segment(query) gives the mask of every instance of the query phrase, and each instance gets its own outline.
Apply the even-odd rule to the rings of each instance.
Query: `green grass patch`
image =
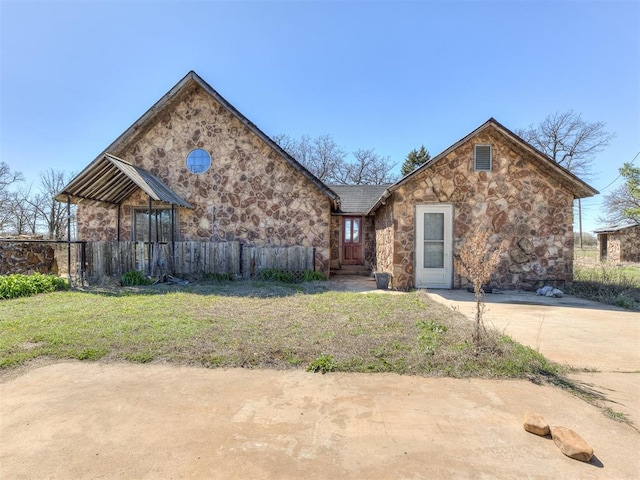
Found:
[[[326,281],[292,285],[262,281],[235,281],[231,282],[204,282],[185,286],[161,285],[142,287],[101,288],[50,293],[45,302],[35,298],[21,298],[0,302],[0,368],[11,368],[41,356],[89,361],[165,362],[180,365],[287,369],[302,368],[319,372],[387,372],[434,376],[517,378],[545,377],[562,374],[560,368],[537,353],[492,330],[485,333],[477,356],[470,342],[473,323],[457,312],[433,301],[422,291],[396,295],[327,291]]]

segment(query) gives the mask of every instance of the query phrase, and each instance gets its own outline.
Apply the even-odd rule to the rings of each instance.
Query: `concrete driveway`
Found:
[[[368,479],[412,478],[449,479],[525,478],[530,479],[640,479],[640,433],[629,425],[606,418],[599,409],[558,388],[536,385],[527,381],[433,378],[376,374],[313,374],[300,371],[182,368],[160,365],[143,365],[67,362],[32,366],[0,376],[0,478],[111,479],[145,478],[270,479],[327,478]],[[501,316],[508,333],[518,318],[521,325],[525,308],[534,312],[528,319],[535,334],[527,340],[551,357],[564,349],[547,339],[564,334],[551,327],[576,321],[570,311],[584,312],[591,309],[570,306],[560,307],[559,317],[524,303],[507,315],[511,304],[491,304],[487,314],[496,323]],[[522,415],[529,410],[540,412],[550,424],[563,425],[576,431],[594,448],[595,456],[589,464],[566,458],[550,439],[528,434],[522,427]],[[638,316],[617,315],[624,312],[610,310],[628,326],[621,330],[637,339],[637,330],[629,330]],[[612,365],[598,354],[581,353],[580,359],[599,365]],[[465,311],[468,299],[460,297],[446,299],[443,291],[439,298]],[[619,358],[638,359],[623,347]],[[582,340],[581,333],[572,332],[573,343]],[[587,348],[597,348],[596,341]]]
[[[606,406],[615,411],[623,413],[636,425],[640,425],[640,313],[627,311],[623,309],[575,297],[551,298],[537,296],[530,291],[496,294],[487,294],[484,318],[486,326],[494,326],[518,341],[539,351],[551,360],[591,371],[569,375],[574,379],[593,389],[595,393],[601,395]],[[473,319],[475,310],[475,299],[473,294],[463,290],[431,291],[430,297],[455,309]]]
[[[636,479],[640,471],[640,435],[631,427],[606,418],[596,408],[558,388],[538,386],[524,380],[512,381],[413,377],[388,374],[313,374],[300,371],[182,368],[159,365],[134,365],[74,362],[54,364],[35,369],[0,384],[0,479],[174,479],[191,478],[214,479],[503,479]],[[594,449],[596,457],[588,464],[565,457],[550,439],[524,432],[521,418],[528,409],[541,413],[549,423],[574,428]]]

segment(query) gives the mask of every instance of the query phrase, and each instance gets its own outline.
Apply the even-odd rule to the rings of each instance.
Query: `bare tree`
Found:
[[[13,195],[13,200],[10,213],[11,217],[10,222],[12,226],[12,232],[17,235],[35,235],[38,231],[38,229],[41,224],[38,211],[33,204],[32,186],[18,189]]]
[[[353,161],[345,163],[342,171],[338,176],[337,183],[350,184],[360,184],[377,185],[391,183],[396,180],[392,173],[395,164],[391,163],[390,158],[380,156],[372,149],[359,149],[353,153]]]
[[[344,166],[346,154],[342,148],[336,144],[334,140],[328,135],[323,135],[312,139],[307,135],[303,135],[298,141],[285,134],[274,136],[274,140],[282,148],[305,167],[319,179],[326,183],[335,183],[335,177],[342,170]]]
[[[6,231],[12,222],[13,216],[13,207],[16,200],[15,193],[11,190],[15,185],[23,181],[23,176],[21,172],[17,171],[12,171],[6,162],[0,162],[0,232]]]
[[[596,155],[604,149],[615,136],[605,130],[606,122],[588,122],[582,119],[581,114],[572,111],[551,113],[537,126],[531,125],[525,129],[516,130],[515,133],[559,164],[578,176],[587,177],[591,175],[592,164]]]
[[[28,202],[32,207],[35,213],[41,221],[43,229],[46,233],[47,238],[54,240],[59,240],[66,239],[67,214],[66,205],[56,201],[54,197],[74,175],[50,168],[40,174],[40,192],[29,197]]]
[[[328,184],[380,184],[393,182],[395,179],[391,171],[395,166],[388,157],[383,157],[375,153],[373,149],[360,149],[353,153],[353,160],[348,160],[345,150],[336,143],[330,135],[323,135],[313,138],[306,135],[297,140],[285,134],[281,134],[272,138],[276,143],[322,181]]]

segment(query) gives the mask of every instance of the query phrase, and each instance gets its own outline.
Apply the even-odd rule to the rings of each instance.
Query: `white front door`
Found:
[[[450,289],[452,285],[452,228],[453,206],[449,205],[418,205],[415,212],[416,238],[416,251],[415,286],[419,288],[435,288]]]

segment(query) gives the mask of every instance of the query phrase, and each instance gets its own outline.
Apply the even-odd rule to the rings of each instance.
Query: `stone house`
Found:
[[[616,225],[593,230],[597,235],[597,247],[600,261],[606,261],[612,263],[633,262],[640,263],[640,223],[631,223],[633,224]]]
[[[77,203],[78,238],[89,241],[122,240],[146,241],[151,230],[153,239],[160,242],[179,241],[236,241],[257,246],[284,246],[297,245],[315,247],[316,268],[329,274],[331,211],[338,209],[338,196],[281,148],[194,72],[190,72],[110,145],[56,196],[57,201]]]
[[[597,191],[527,143],[492,118],[475,130],[387,189],[368,213],[375,217],[377,269],[391,274],[394,288],[461,288],[467,283],[454,268],[454,259],[460,252],[466,238],[478,229],[490,230],[490,249],[505,241],[508,246],[491,281],[492,285],[507,288],[533,289],[543,283],[561,286],[573,280],[573,200],[596,195]]]
[[[59,201],[77,203],[78,234],[81,240],[153,240],[162,242],[194,240],[208,242],[235,241],[254,246],[315,246],[315,268],[326,273],[344,271],[355,273],[385,272],[391,274],[394,289],[464,287],[465,281],[455,270],[453,261],[468,235],[479,228],[492,230],[491,243],[507,242],[509,246],[491,282],[506,288],[536,288],[541,282],[561,285],[572,280],[573,244],[573,200],[594,195],[598,192],[492,119],[393,185],[353,186],[325,185],[253,124],[193,71],[188,74],[107,148],[56,196]]]

